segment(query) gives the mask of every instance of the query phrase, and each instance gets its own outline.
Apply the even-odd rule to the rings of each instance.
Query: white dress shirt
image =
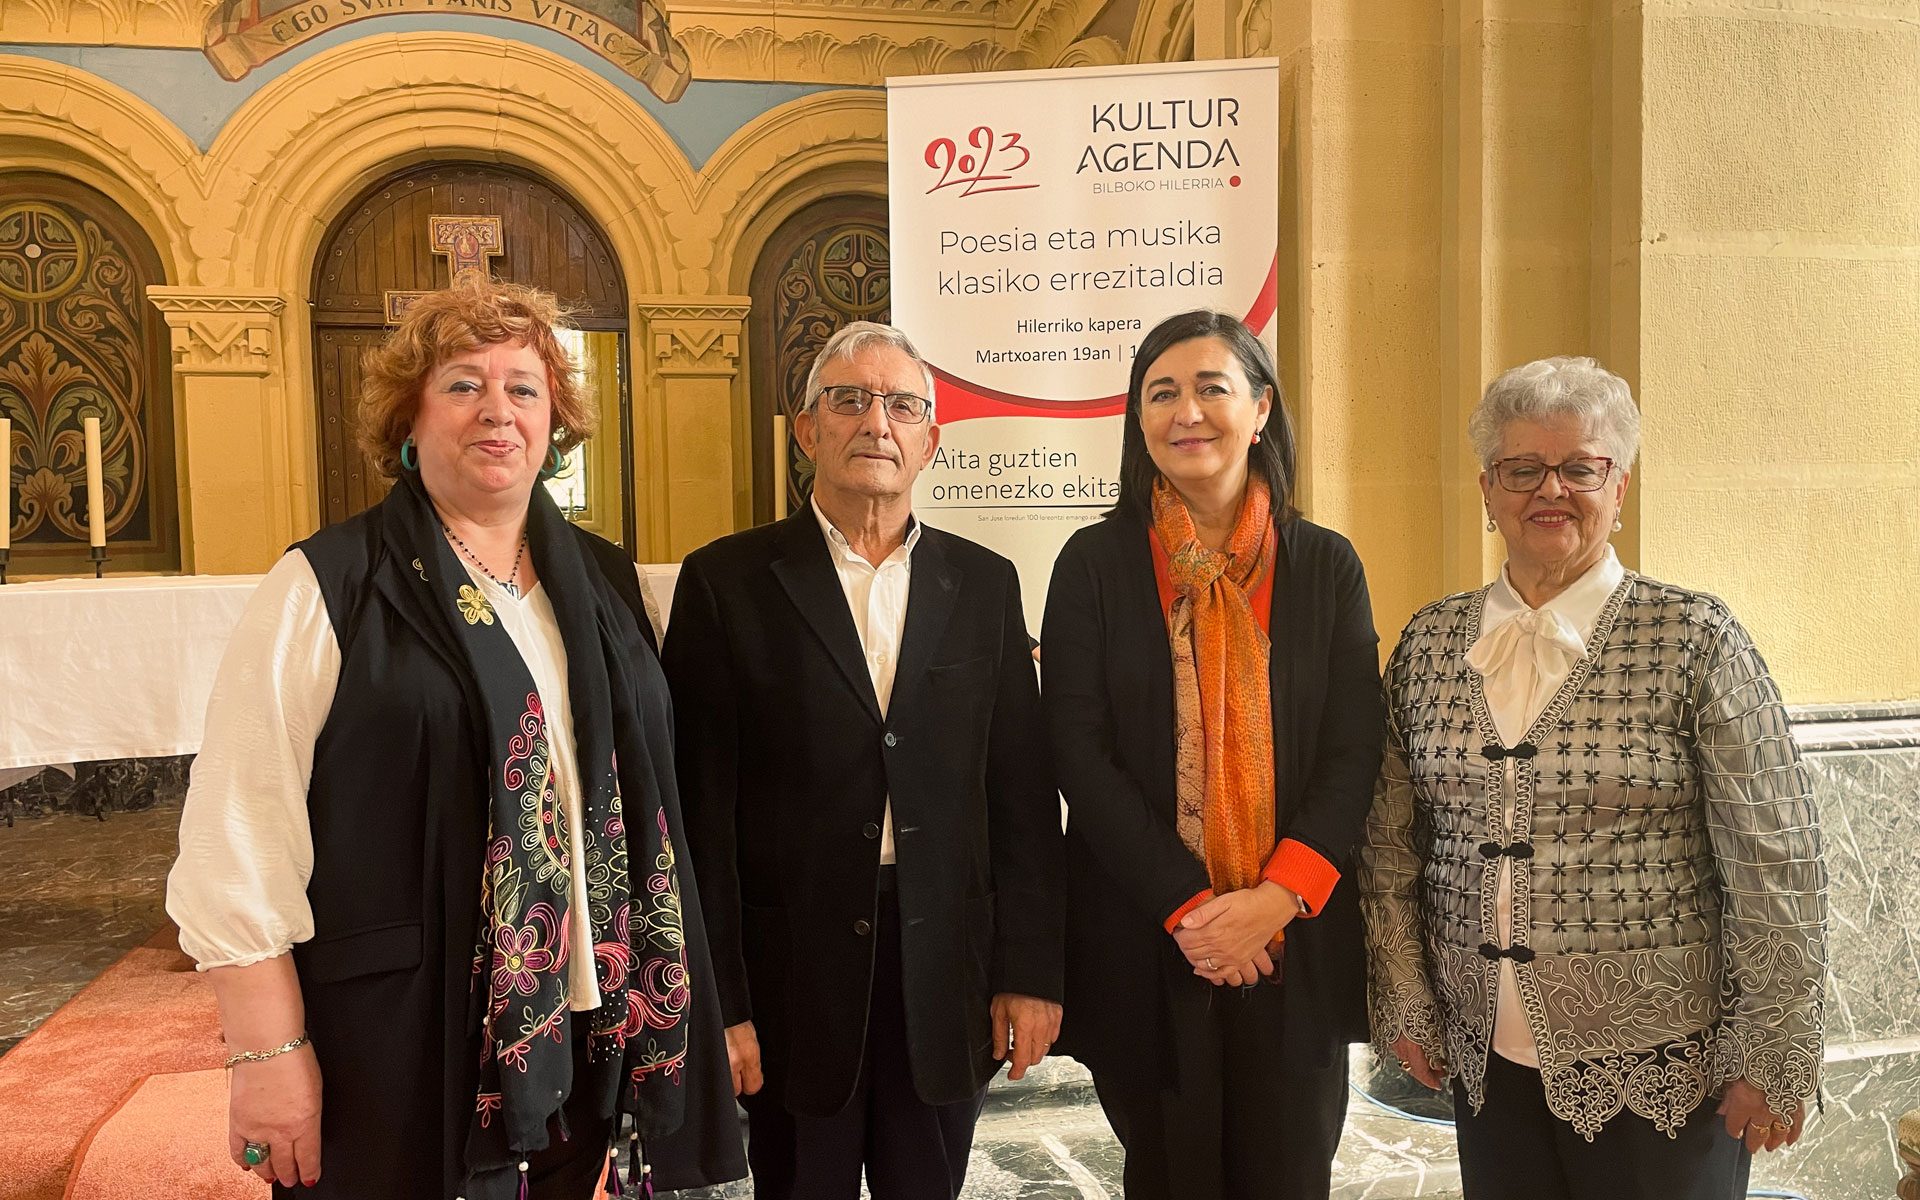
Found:
[[[292,550],[273,567],[253,595],[227,647],[210,700],[203,747],[195,761],[181,825],[181,853],[168,878],[167,911],[180,928],[180,944],[201,968],[248,965],[283,953],[315,934],[306,888],[311,875],[313,852],[307,802],[315,743],[331,709],[341,665],[340,652],[317,579],[303,554]],[[547,718],[554,786],[563,804],[573,863],[584,863],[583,812],[572,725],[565,647],[544,585],[518,598],[467,564],[468,575],[484,593],[532,676]],[[568,958],[570,1008],[583,1012],[601,1005],[591,949]],[[572,872],[571,947],[592,947],[585,871]]]
[[[919,522],[911,518],[905,542],[875,567],[852,548],[850,542],[827,518],[815,500],[809,502],[828,545],[830,557],[850,609],[881,715],[888,711],[905,624],[910,588],[911,555],[923,530]],[[895,863],[894,832],[889,795],[884,808],[879,862],[884,865]]]
[[[1505,566],[1488,591],[1481,615],[1480,636],[1466,656],[1468,665],[1482,676],[1484,693],[1502,743],[1510,747],[1520,742],[1563,684],[1582,653],[1606,601],[1624,577],[1624,570],[1610,545],[1603,559],[1539,609],[1530,608],[1511,585]],[[1538,1053],[1522,1007],[1513,961],[1501,958],[1492,1049],[1513,1062],[1538,1069]],[[1512,942],[1512,896],[1515,871],[1526,869],[1531,860],[1502,857],[1496,899],[1499,945],[1506,947]],[[1515,759],[1509,756],[1500,762],[1508,777],[1503,788],[1505,830],[1495,832],[1500,842],[1512,841]]]

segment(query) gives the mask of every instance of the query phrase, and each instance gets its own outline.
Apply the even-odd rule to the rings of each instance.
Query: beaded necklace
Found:
[[[494,575],[482,561],[451,528],[443,524],[443,531],[467,559],[490,580],[517,599],[521,593],[516,581],[527,546],[527,538],[523,532],[511,572],[505,581]]]

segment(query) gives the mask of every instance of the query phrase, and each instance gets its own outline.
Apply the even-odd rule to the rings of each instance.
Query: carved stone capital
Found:
[[[148,297],[162,313],[169,326],[174,369],[182,374],[267,376],[275,370],[280,321],[286,301],[272,293],[246,293],[198,288],[149,287]]]
[[[655,372],[663,376],[732,376],[738,373],[745,322],[750,308],[749,298],[738,296],[643,296],[636,299],[636,314],[642,324]]]

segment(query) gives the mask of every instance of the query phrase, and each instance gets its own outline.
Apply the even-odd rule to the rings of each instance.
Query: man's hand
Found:
[[[1393,1043],[1391,1049],[1403,1066],[1414,1079],[1431,1090],[1440,1091],[1444,1086],[1444,1078],[1431,1062],[1423,1049],[1411,1039],[1401,1037]]]
[[[1802,1134],[1806,1113],[1805,1103],[1799,1105],[1790,1121],[1780,1117],[1769,1108],[1765,1093],[1743,1079],[1729,1082],[1716,1112],[1722,1115],[1729,1135],[1743,1141],[1750,1152],[1770,1151],[1793,1145]]]
[[[763,1083],[760,1054],[756,1033],[751,1020],[726,1028],[725,1035],[732,1083],[736,1096],[759,1093]]]
[[[1053,1002],[1015,993],[1001,993],[994,996],[991,1003],[996,1061],[1006,1061],[1011,1047],[1011,1067],[1008,1078],[1017,1081],[1023,1078],[1028,1068],[1042,1062],[1058,1036],[1062,1013],[1061,1005]]]
[[[1183,918],[1173,937],[1197,974],[1213,983],[1250,984],[1274,970],[1265,948],[1303,909],[1290,891],[1268,880],[1255,887],[1214,896]]]

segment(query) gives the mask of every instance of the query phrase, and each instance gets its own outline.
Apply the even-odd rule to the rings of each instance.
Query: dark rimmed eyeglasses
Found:
[[[837,385],[820,389],[819,401],[831,411],[841,415],[863,416],[876,400],[881,402],[885,414],[891,421],[908,424],[924,422],[931,412],[931,402],[926,398],[910,392],[879,392],[852,385]]]
[[[1614,467],[1614,460],[1607,457],[1581,457],[1558,464],[1548,464],[1526,458],[1510,458],[1497,461],[1489,467],[1501,488],[1515,493],[1530,494],[1541,487],[1549,473],[1558,474],[1562,487],[1571,492],[1593,492],[1604,486]]]

